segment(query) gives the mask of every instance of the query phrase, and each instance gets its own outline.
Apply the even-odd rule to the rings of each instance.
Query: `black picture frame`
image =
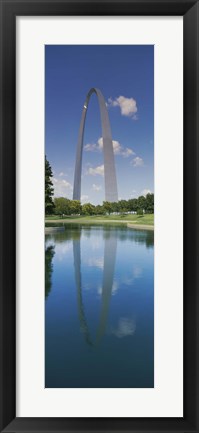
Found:
[[[0,237],[1,241],[0,258],[0,319],[1,323],[0,334],[0,431],[7,432],[80,432],[85,431],[110,432],[117,431],[146,432],[199,432],[199,376],[197,372],[199,367],[199,248],[197,223],[199,216],[199,145],[198,141],[199,109],[199,1],[187,0],[115,0],[101,1],[91,0],[87,1],[47,0],[0,0],[0,20],[1,38],[0,55],[1,73],[0,112],[1,122],[0,131],[1,135],[0,156]],[[184,28],[184,172],[184,278],[184,418],[92,418],[92,412],[90,418],[16,418],[16,377],[15,364],[16,338],[15,334],[16,326],[16,263],[16,158],[15,131],[16,99],[15,66],[16,16],[35,16],[88,15],[100,15],[179,16],[183,16]]]

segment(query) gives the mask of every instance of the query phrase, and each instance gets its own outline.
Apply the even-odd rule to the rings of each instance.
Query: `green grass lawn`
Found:
[[[46,222],[50,221],[63,222],[79,222],[83,223],[108,222],[106,223],[115,221],[116,222],[132,222],[132,224],[145,225],[154,225],[154,214],[148,214],[144,215],[106,215],[84,216],[66,216],[63,218],[61,218],[56,215],[46,216],[45,221],[46,219]]]

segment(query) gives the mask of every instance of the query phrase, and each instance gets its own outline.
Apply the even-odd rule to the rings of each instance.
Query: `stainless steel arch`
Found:
[[[81,192],[81,183],[82,161],[83,142],[84,134],[84,130],[87,110],[89,102],[90,96],[94,93],[96,94],[98,99],[100,110],[103,143],[104,163],[105,192],[105,200],[111,202],[118,201],[118,196],[116,175],[114,157],[113,148],[112,137],[108,113],[106,105],[105,100],[100,90],[96,88],[91,88],[87,95],[84,105],[82,113],[79,131],[77,147],[76,160],[74,181],[73,198],[75,200],[80,200]]]

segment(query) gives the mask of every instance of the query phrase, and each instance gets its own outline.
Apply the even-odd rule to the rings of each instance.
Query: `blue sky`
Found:
[[[66,45],[58,46],[48,44],[45,48],[45,152],[53,170],[53,177],[55,196],[64,196],[72,199],[77,139],[82,110],[87,93],[91,87],[98,87],[102,92],[107,103],[113,140],[119,199],[127,199],[144,194],[148,191],[154,192],[154,47],[150,45],[115,45],[109,46],[92,45],[84,46]],[[82,186],[81,190],[82,202],[91,202],[95,204],[101,204],[105,198],[103,168],[103,154],[102,149],[100,116],[97,98],[93,93],[88,106],[85,130],[82,172]]]

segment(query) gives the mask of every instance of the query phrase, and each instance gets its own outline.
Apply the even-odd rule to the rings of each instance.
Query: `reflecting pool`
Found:
[[[150,388],[154,386],[154,234],[152,230],[136,230],[122,226],[96,226],[63,224],[63,231],[49,233],[45,237],[45,386],[52,388],[83,387],[90,388],[123,387]]]

